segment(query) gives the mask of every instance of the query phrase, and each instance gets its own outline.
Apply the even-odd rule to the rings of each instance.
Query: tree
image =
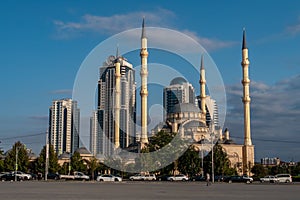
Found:
[[[275,166],[270,167],[272,168],[268,168],[268,173],[271,174],[278,174],[285,173],[289,173],[289,169],[285,166],[277,165]]]
[[[3,155],[3,151],[0,147],[0,170],[1,172],[4,171],[4,164]],[[0,143],[1,143],[1,142],[0,141]]]
[[[186,152],[178,159],[178,169],[181,173],[186,174],[188,174],[190,177],[200,172],[201,168],[201,159],[200,159],[198,154],[193,147],[194,146],[190,146]]]
[[[89,171],[90,175],[91,173],[92,179],[93,180],[96,178],[94,177],[96,169],[99,167],[99,163],[98,160],[94,157],[89,160],[85,160],[88,166]]]
[[[75,172],[74,171],[86,172],[87,170],[87,169],[86,165],[85,165],[83,160],[80,155],[80,153],[76,152],[75,151],[71,158],[71,171]]]
[[[154,150],[156,154],[150,156],[146,154],[143,154],[140,159],[141,165],[148,164],[147,168],[153,171],[161,166],[167,166],[156,171],[162,174],[174,174],[178,167],[178,158],[182,153],[183,151],[187,149],[190,143],[180,137],[176,137],[177,133],[172,133],[168,132],[160,131],[153,136],[150,140],[146,147],[142,151],[143,153],[154,152]],[[159,150],[163,148],[163,152]],[[159,159],[160,163],[157,162]]]
[[[146,147],[150,153],[151,152],[156,151],[162,148],[170,143],[174,137],[175,137],[176,133],[172,133],[161,131],[160,131],[153,136],[149,142]]]
[[[257,177],[262,177],[266,176],[268,172],[264,166],[260,164],[256,164],[252,167],[251,172]]]
[[[230,162],[227,155],[219,144],[215,144],[213,148],[214,148],[214,174],[219,175],[232,175],[237,174],[236,170],[230,167]],[[204,169],[205,173],[212,173],[211,168],[212,170],[212,152],[211,152],[206,156],[204,158]]]
[[[60,175],[61,174],[68,174],[69,172],[69,164],[71,163],[67,162],[64,162],[62,166],[60,166],[58,171]]]
[[[49,159],[48,172],[51,173],[55,173],[59,171],[58,157],[57,156],[56,151],[55,153],[53,145],[49,145]],[[37,167],[36,171],[44,174],[45,173],[46,155],[46,146],[44,146],[40,153],[39,158],[37,160]]]
[[[296,166],[293,167],[291,171],[292,171],[292,176],[299,176],[300,174],[300,162],[298,162]]]
[[[4,167],[6,171],[13,171],[15,170],[16,162],[16,152],[17,154],[17,170],[25,172],[29,171],[28,170],[29,160],[27,152],[25,145],[18,141],[13,146],[11,150],[9,150],[4,162]]]

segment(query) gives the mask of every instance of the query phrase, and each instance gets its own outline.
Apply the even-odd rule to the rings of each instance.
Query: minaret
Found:
[[[242,53],[242,63],[241,61],[243,77],[242,83],[243,87],[243,96],[242,101],[244,105],[244,136],[243,157],[243,174],[247,174],[250,175],[251,168],[253,167],[254,163],[254,147],[252,144],[251,138],[250,123],[250,100],[251,102],[249,88],[250,83],[249,74],[249,65],[250,63],[248,57],[248,49],[246,43],[246,33],[244,29],[243,31]]]
[[[141,69],[140,73],[141,77],[141,88],[140,92],[141,100],[141,139],[140,137],[141,146],[143,147],[144,144],[148,143],[147,128],[147,98],[148,94],[147,85],[147,78],[148,74],[147,67],[147,60],[148,56],[147,45],[147,40],[145,32],[144,22],[144,18],[143,20],[142,26],[141,45],[141,49],[140,53],[141,61]]]
[[[243,86],[243,99],[242,99],[244,106],[244,145],[252,145],[251,137],[250,124],[250,104],[251,98],[250,100],[249,86],[250,82],[249,75],[249,70],[248,70],[250,62],[249,63],[248,54],[248,49],[246,43],[246,33],[244,29],[243,34],[242,54],[242,62],[241,62],[243,73],[243,78],[242,82]]]
[[[203,53],[201,59],[200,74],[200,78],[199,82],[200,84],[200,92],[201,108],[202,114],[204,122],[206,123],[206,87],[205,89],[206,85],[205,71],[204,64],[204,58]]]
[[[120,70],[121,61],[119,56],[119,52],[117,47],[117,50],[115,64],[115,117],[114,115],[115,121],[115,135],[114,139],[115,148],[119,148],[120,146],[120,108],[121,88],[120,90],[121,69]]]

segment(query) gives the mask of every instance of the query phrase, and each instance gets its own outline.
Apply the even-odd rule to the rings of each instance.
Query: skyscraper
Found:
[[[93,111],[92,116],[90,119],[90,151],[95,157],[99,151],[99,144],[98,140],[99,136],[98,134],[99,132],[98,113],[97,111]]]
[[[111,155],[114,148],[125,148],[131,143],[133,143],[135,138],[136,108],[136,94],[135,71],[132,65],[123,57],[118,55],[116,56],[109,56],[107,60],[100,69],[100,78],[98,82],[98,103],[97,118],[99,126],[98,125],[97,152],[102,154]]]
[[[72,153],[79,147],[79,126],[80,112],[77,106],[77,102],[70,99],[63,99],[59,100],[54,100],[49,110],[49,140],[50,144],[54,146],[54,149],[59,155],[65,152]]]
[[[182,77],[178,77],[173,79],[170,83],[170,85],[164,88],[163,96],[164,116],[164,122],[166,119],[167,114],[171,112],[175,105],[181,103],[190,103],[194,104],[195,100],[195,94],[194,87],[183,78]]]

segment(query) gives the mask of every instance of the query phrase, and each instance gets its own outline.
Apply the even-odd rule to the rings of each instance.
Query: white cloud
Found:
[[[184,33],[196,40],[196,41],[202,45],[208,50],[212,50],[224,48],[232,46],[236,44],[240,44],[238,42],[230,41],[223,41],[216,39],[207,38],[200,36],[195,32],[190,31],[188,30],[184,30],[183,33]]]
[[[60,20],[55,20],[53,22],[57,29],[58,33],[58,37],[64,37],[69,34],[72,38],[72,34],[76,34],[78,32],[95,32],[108,35],[109,34],[114,34],[128,29],[140,27],[142,22],[142,18],[145,17],[147,21],[147,26],[155,25],[158,26],[163,26],[167,24],[171,24],[169,20],[175,19],[175,14],[168,10],[163,9],[159,9],[155,12],[133,12],[126,14],[118,14],[110,16],[99,16],[87,14],[81,17],[80,22],[64,22]]]
[[[107,35],[115,34],[126,30],[134,28],[141,27],[141,22],[143,17],[145,17],[147,27],[163,27],[167,28],[174,27],[173,23],[177,20],[176,14],[169,10],[163,9],[158,9],[153,12],[133,12],[126,14],[118,14],[110,16],[99,16],[87,14],[81,17],[80,22],[65,22],[61,20],[54,20],[53,22],[55,26],[57,31],[56,38],[61,39],[67,39],[81,36],[85,33],[97,33]],[[200,36],[196,33],[192,31],[186,30],[182,30],[181,32],[188,35],[194,39],[202,45],[208,50],[212,50],[229,47],[236,44],[236,42],[230,41],[223,41],[216,39],[212,39]],[[154,37],[165,37],[157,33]],[[177,44],[182,47],[181,41],[177,41],[176,45]]]
[[[299,33],[300,31],[300,18],[299,16],[298,21],[296,24],[288,26],[286,29],[287,32],[294,35]]]
[[[293,36],[299,34],[300,34],[300,15],[297,20],[293,24],[286,27],[284,31],[284,34],[292,35]]]
[[[58,90],[55,90],[50,92],[50,94],[57,94],[68,95],[72,95],[72,92],[74,92],[70,89],[62,89]]]
[[[273,85],[269,85],[259,82],[252,82],[250,86],[251,104],[251,128],[253,142],[256,147],[257,159],[267,156],[275,155],[287,160],[291,159],[292,155],[296,160],[300,160],[300,157],[293,149],[297,148],[297,151],[300,151],[300,137],[299,133],[300,129],[300,124],[298,120],[300,117],[300,74],[291,78],[278,82]],[[231,131],[231,135],[239,138],[243,138],[243,105],[241,100],[242,94],[242,85],[240,84],[227,86],[228,109],[226,121],[226,125]],[[298,144],[288,142],[290,141],[299,142]],[[268,145],[268,149],[264,148]],[[284,152],[280,150],[284,148]],[[281,141],[288,141],[286,142],[279,142]]]

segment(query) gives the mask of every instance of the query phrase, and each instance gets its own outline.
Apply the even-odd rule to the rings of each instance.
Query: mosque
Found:
[[[155,132],[163,129],[180,134],[181,137],[192,139],[196,150],[200,152],[206,151],[210,151],[212,146],[207,143],[203,144],[203,141],[218,141],[221,145],[223,149],[227,154],[232,166],[236,169],[239,174],[251,174],[250,170],[254,164],[254,146],[251,141],[250,120],[250,96],[249,89],[250,85],[249,72],[249,68],[248,49],[246,43],[246,33],[244,29],[243,33],[242,50],[242,60],[241,64],[243,77],[242,76],[243,93],[242,102],[244,106],[244,144],[235,144],[230,138],[228,128],[222,134],[222,129],[215,126],[213,121],[209,122],[208,118],[214,118],[207,113],[207,111],[209,96],[206,95],[206,87],[205,68],[202,55],[200,67],[200,78],[199,82],[200,88],[200,94],[198,98],[198,107],[195,102],[191,103],[179,103],[175,105],[165,114],[164,119],[165,120],[162,126],[157,128]],[[146,32],[144,20],[142,26],[140,57],[141,59],[141,68],[140,72],[141,80],[140,94],[141,98],[141,133],[138,148],[142,148],[148,143],[147,112],[148,111],[147,104],[148,93],[147,82],[148,75],[147,62],[148,57]],[[115,64],[116,73],[115,74],[115,105],[114,109],[115,115],[115,123],[114,144],[116,148],[120,147],[120,134],[119,130],[120,116],[121,85],[120,62],[118,58]]]
[[[207,113],[209,110],[207,105],[207,101],[210,97],[206,95],[206,87],[205,68],[202,54],[200,69],[200,78],[199,82],[200,86],[200,95],[198,99],[198,106],[194,102],[184,103],[180,103],[173,105],[172,109],[167,110],[166,116],[164,118],[165,122],[156,127],[154,133],[161,130],[177,133],[182,137],[193,140],[195,149],[199,151],[199,156],[202,151],[211,152],[212,143],[218,142],[227,154],[230,161],[231,167],[235,168],[239,174],[244,174],[251,175],[251,169],[254,165],[254,145],[252,145],[250,125],[250,97],[249,88],[250,84],[249,73],[249,68],[248,49],[246,43],[246,33],[244,29],[243,33],[242,50],[242,60],[241,64],[243,77],[242,76],[243,94],[242,101],[244,105],[244,144],[237,144],[232,140],[230,139],[229,130],[226,128],[223,134],[220,127],[215,126],[214,121],[208,122],[208,117],[213,118],[213,113]],[[143,45],[147,42],[146,38],[142,38],[142,48],[141,52],[146,51],[143,49]],[[141,53],[142,61],[142,66],[147,65],[143,59],[144,54]],[[178,77],[171,82],[171,86],[176,81],[178,81]],[[143,27],[143,35],[145,34],[144,25]],[[144,73],[141,73],[143,79]],[[144,132],[144,137],[147,136]],[[145,126],[148,123],[144,123]]]

